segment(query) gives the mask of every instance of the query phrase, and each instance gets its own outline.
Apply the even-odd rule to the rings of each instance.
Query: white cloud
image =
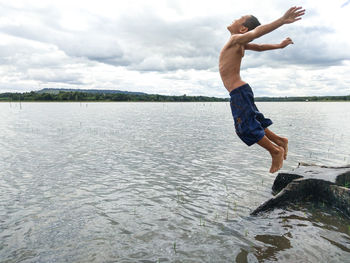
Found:
[[[234,19],[244,14],[255,14],[263,24],[281,16],[291,3],[287,1],[269,0],[265,1],[249,0],[244,2],[232,0],[205,1],[169,0],[158,1],[154,0],[144,1],[138,0],[120,1],[94,0],[80,1],[0,0],[0,36],[2,40],[0,44],[0,92],[11,91],[28,91],[45,87],[120,89],[162,94],[189,95],[228,96],[220,80],[217,66],[219,52],[229,36],[226,26]],[[257,96],[340,95],[350,94],[349,64],[350,54],[347,20],[350,5],[344,4],[344,0],[336,0],[331,3],[313,0],[299,1],[307,10],[305,17],[297,23],[283,27],[263,37],[255,42],[279,42],[289,35],[296,44],[285,49],[259,53],[247,51],[243,63],[242,77],[254,87]]]
[[[293,66],[289,68],[273,68],[267,66],[247,69],[242,72],[243,77],[251,80],[250,83],[256,96],[307,96],[311,95],[320,96],[332,95],[336,94],[341,95],[349,95],[350,71],[350,63],[346,61],[345,65],[337,66],[332,66],[325,68],[314,68],[310,66]],[[340,74],[343,78],[337,78]],[[278,78],[274,78],[273,76],[278,76]]]

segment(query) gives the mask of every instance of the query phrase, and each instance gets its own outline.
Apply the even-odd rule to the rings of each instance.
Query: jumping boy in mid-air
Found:
[[[292,7],[280,18],[269,24],[261,25],[257,19],[251,15],[242,16],[227,27],[231,34],[230,38],[221,51],[220,55],[219,66],[220,73],[224,86],[230,93],[231,100],[230,101],[231,109],[235,124],[235,129],[237,134],[243,142],[250,146],[255,143],[268,150],[272,158],[272,164],[270,170],[271,174],[277,171],[283,166],[283,160],[286,159],[288,148],[288,139],[279,136],[270,131],[267,127],[271,125],[272,121],[259,112],[254,102],[254,98],[252,90],[249,85],[240,78],[240,71],[241,61],[244,55],[245,50],[262,51],[283,48],[294,42],[288,37],[279,44],[254,44],[249,42],[264,35],[272,31],[285,24],[289,24],[299,20],[305,12],[301,7]]]

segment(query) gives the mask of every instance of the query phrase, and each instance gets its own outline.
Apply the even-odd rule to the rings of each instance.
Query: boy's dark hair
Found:
[[[243,27],[244,26],[248,28],[248,31],[250,31],[254,29],[258,26],[260,25],[260,23],[256,17],[252,15],[250,17],[246,19],[247,20],[243,23]]]

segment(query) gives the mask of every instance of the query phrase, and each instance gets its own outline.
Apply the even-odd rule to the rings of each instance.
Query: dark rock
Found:
[[[288,173],[279,173],[274,182],[272,189],[274,194],[276,195],[262,204],[250,214],[255,215],[261,212],[271,210],[276,207],[280,207],[292,202],[298,202],[308,200],[322,201],[338,208],[350,217],[350,166],[340,167],[319,166],[300,163],[297,168]]]

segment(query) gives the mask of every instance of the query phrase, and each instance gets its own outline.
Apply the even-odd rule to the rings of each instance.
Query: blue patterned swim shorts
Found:
[[[249,146],[250,146],[259,141],[263,138],[265,134],[264,129],[271,125],[272,121],[264,116],[258,109],[255,104],[253,92],[251,88],[248,84],[244,84],[230,92],[230,103],[233,119],[234,117],[235,129],[237,134],[241,140]]]

